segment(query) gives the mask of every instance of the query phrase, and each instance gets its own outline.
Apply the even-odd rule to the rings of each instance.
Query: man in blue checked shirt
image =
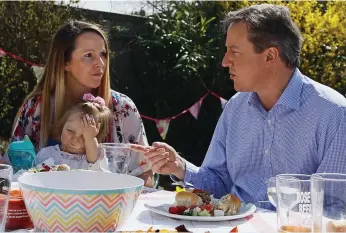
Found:
[[[204,189],[218,197],[222,196],[228,193],[234,193],[244,202],[253,202],[267,200],[266,183],[269,178],[281,173],[299,173],[310,174],[318,172],[346,173],[346,124],[345,113],[346,99],[336,91],[312,80],[299,71],[300,55],[302,40],[299,30],[290,17],[289,10],[285,7],[277,5],[263,4],[247,7],[228,14],[224,21],[227,31],[226,45],[227,49],[222,62],[223,66],[229,69],[230,78],[234,81],[234,87],[239,92],[229,100],[221,115],[205,158],[201,167],[197,167],[185,160],[170,146],[164,143],[154,143],[151,148],[136,147],[146,151],[145,156],[151,164],[154,172],[172,175],[173,179],[193,184],[197,188]]]

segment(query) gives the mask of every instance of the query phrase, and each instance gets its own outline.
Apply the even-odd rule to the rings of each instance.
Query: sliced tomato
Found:
[[[183,214],[184,212],[187,208],[184,206],[176,206],[176,207],[178,210],[178,214]]]
[[[199,208],[203,211],[204,210],[208,210],[206,211],[211,212],[213,210],[213,206],[210,204],[206,204],[204,205],[203,205]]]
[[[179,211],[177,207],[173,206],[172,205],[169,209],[169,213],[172,214],[178,214]]]
[[[204,205],[206,206],[206,210],[209,212],[210,212],[214,209],[213,208],[212,204],[206,204],[208,205]]]

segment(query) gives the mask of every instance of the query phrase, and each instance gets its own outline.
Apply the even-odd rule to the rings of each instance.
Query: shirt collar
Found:
[[[258,108],[259,104],[260,106],[260,101],[258,96],[256,92],[250,92],[248,100],[248,104],[250,105]]]
[[[288,84],[283,93],[280,97],[276,105],[281,105],[286,106],[295,110],[299,109],[300,102],[301,92],[303,84],[303,79],[302,81],[303,76],[299,70],[300,69],[296,68]]]
[[[288,84],[278,101],[275,105],[281,105],[286,106],[295,110],[299,109],[300,101],[300,96],[303,84],[302,75],[298,68],[296,68]],[[254,107],[258,107],[260,104],[259,98],[256,92],[251,92],[249,96],[248,101],[249,105],[253,105]]]

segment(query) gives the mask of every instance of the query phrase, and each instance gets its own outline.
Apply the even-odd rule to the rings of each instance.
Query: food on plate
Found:
[[[50,166],[43,163],[42,162],[42,167],[38,167],[32,168],[27,171],[30,173],[44,172],[53,171],[69,171],[71,170],[69,166],[66,164],[62,164],[54,166]]]
[[[224,196],[219,200],[212,197],[209,193],[204,190],[199,189],[195,189],[191,191],[182,191],[177,193],[175,197],[175,203],[169,208],[168,213],[173,214],[191,216],[225,216],[234,215],[238,212],[241,205],[241,201],[236,195],[232,194],[228,194]]]
[[[210,203],[211,199],[210,195],[209,194],[209,193],[204,190],[199,189],[195,189],[191,192],[193,193],[200,197],[201,198],[203,203],[208,204]]]
[[[211,204],[206,204],[200,196],[199,196],[195,193],[191,191],[181,191],[176,194],[175,199],[175,205],[170,207],[169,209],[169,213],[174,214],[186,215],[191,216],[211,216],[212,206]]]
[[[232,194],[228,194],[224,196],[223,196],[220,201],[216,204],[215,208],[219,210],[223,210],[226,216],[227,215],[233,215],[237,213],[238,212],[241,205],[241,201],[240,200],[236,195]]]
[[[183,206],[187,207],[194,206],[199,206],[204,203],[203,202],[201,198],[197,195],[195,193],[186,191],[181,191],[183,192],[178,192],[175,197],[175,201],[177,206]]]

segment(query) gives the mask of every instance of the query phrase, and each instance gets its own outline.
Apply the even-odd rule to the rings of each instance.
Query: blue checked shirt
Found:
[[[288,85],[277,102],[269,112],[263,108],[256,93],[238,93],[230,99],[221,115],[202,166],[199,168],[188,162],[186,164],[186,173],[183,181],[193,184],[197,188],[205,189],[216,197],[220,197],[228,193],[234,193],[244,202],[254,202],[267,200],[266,183],[269,178],[281,173],[299,173],[310,174],[318,172],[335,172],[346,173],[346,122],[345,115],[346,99],[333,89],[318,83],[303,75],[296,69]]]

